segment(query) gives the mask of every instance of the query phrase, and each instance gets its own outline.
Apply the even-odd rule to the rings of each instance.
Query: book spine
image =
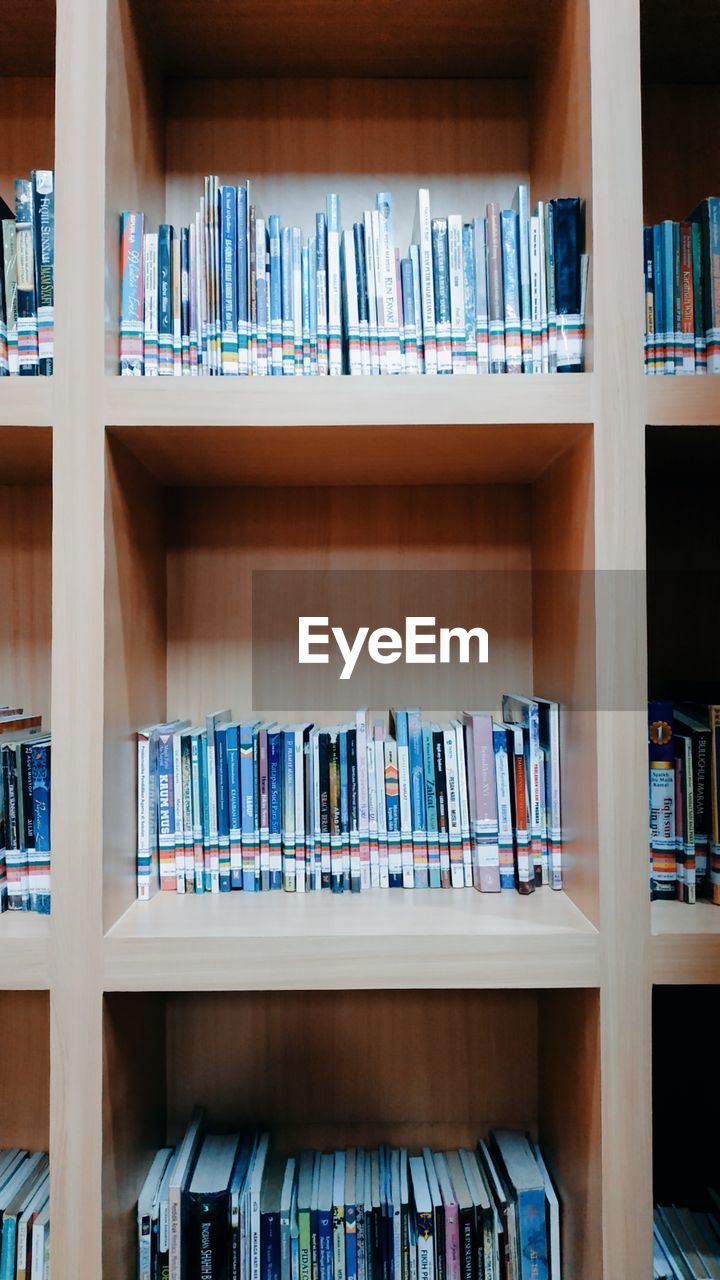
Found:
[[[512,813],[509,767],[506,730],[500,725],[493,725],[493,744],[497,801],[498,821],[499,869],[500,889],[512,889],[515,883]]]
[[[654,362],[656,374],[661,375],[665,374],[665,353],[667,338],[665,331],[664,310],[664,286],[662,227],[656,224],[653,228],[653,277],[655,328],[654,351]]]
[[[502,210],[500,218],[502,250],[506,372],[511,373],[522,372],[523,363],[522,358],[521,299],[520,289],[517,214],[512,210]]]
[[[662,242],[662,257],[663,275],[662,280],[665,351],[665,374],[674,374],[676,366],[675,353],[675,340],[674,257],[674,245],[673,224],[671,220],[666,220],[661,224]]]
[[[227,730],[222,726],[216,732],[216,765],[218,828],[218,859],[219,889],[220,893],[231,892],[231,860],[229,830],[228,769],[227,750]]]
[[[421,306],[425,369],[426,374],[435,375],[438,371],[438,359],[437,355],[434,284],[432,223],[430,211],[430,197],[428,188],[421,188],[418,192],[418,204],[417,208],[420,276]]]
[[[540,237],[539,218],[533,214],[530,219],[530,277],[532,320],[532,373],[537,374],[542,372],[542,325],[541,302]]]
[[[286,892],[295,892],[297,887],[296,876],[295,815],[295,735],[293,730],[284,730],[282,735],[283,745],[283,769],[282,773],[283,817],[282,886]]]
[[[191,737],[191,762],[192,806],[193,856],[196,893],[205,893],[204,873],[202,806],[201,753],[200,736],[194,732]]]
[[[677,375],[682,372],[683,358],[682,307],[681,259],[680,226],[679,222],[673,222],[672,229],[673,287],[673,330],[675,371]]]
[[[237,726],[231,725],[225,732],[226,748],[228,810],[228,832],[230,867],[230,890],[239,890],[243,889],[242,864],[242,807],[241,803],[239,743]]]
[[[15,376],[18,372],[17,302],[17,242],[15,221],[7,219],[0,223],[2,230],[3,274],[5,309],[5,321],[8,373]]]
[[[380,267],[380,281],[379,292],[382,298],[384,337],[386,352],[386,372],[391,375],[402,373],[403,369],[401,357],[399,303],[395,254],[392,195],[387,192],[379,192],[376,198],[378,237],[378,248]]]
[[[318,350],[318,376],[326,376],[329,372],[328,323],[328,249],[326,216],[319,212],[316,216],[316,285]]]
[[[403,884],[402,841],[401,834],[399,770],[397,741],[386,737],[384,744],[384,793],[385,797],[388,857],[388,884],[390,888],[401,888]]]
[[[371,356],[370,335],[369,301],[367,271],[367,258],[365,248],[365,232],[363,222],[354,223],[353,230],[355,253],[355,262],[357,277],[357,297],[360,337],[361,357],[361,366],[363,374],[369,375],[373,372]]]
[[[32,180],[15,179],[15,200],[16,220],[18,372],[20,376],[37,376],[39,371],[38,350],[38,327],[34,245],[35,241]],[[140,270],[140,294],[142,290],[141,274]],[[140,232],[139,243],[141,248],[142,235]]]
[[[505,372],[506,364],[503,284],[502,244],[499,206],[491,202],[487,207],[487,220],[486,224],[489,330],[489,367],[492,374]]]
[[[343,892],[351,890],[351,860],[350,837],[349,796],[348,741],[348,731],[344,729],[338,733],[338,761],[340,826],[341,846],[342,888]]]
[[[302,271],[302,246],[301,229],[297,227],[292,227],[292,276],[293,298],[293,352],[296,377],[304,374],[303,344],[303,320]]]
[[[160,376],[173,376],[173,322],[172,309],[173,287],[173,257],[172,253],[173,229],[167,224],[161,224],[158,233],[158,267],[159,289],[158,316],[158,372]]]
[[[280,224],[278,215],[271,215],[268,220],[269,244],[269,273],[270,287],[269,334],[270,372],[271,376],[282,376],[282,277],[281,254],[281,237]]]
[[[530,268],[530,242],[529,197],[527,184],[519,184],[516,194],[516,208],[518,219],[518,239],[520,286],[522,367],[524,373],[532,373],[532,314]]]
[[[706,272],[707,286],[705,291],[706,303],[706,312],[709,322],[706,333],[707,367],[708,373],[720,373],[720,198],[711,198],[706,201],[708,234],[707,239],[707,263]]]
[[[172,242],[172,357],[173,363],[172,368],[173,376],[177,377],[182,376],[182,276],[181,265],[181,237],[175,236]]]
[[[271,871],[269,795],[269,771],[268,732],[266,727],[261,729],[258,734],[258,774],[260,885],[262,891],[268,891],[272,888]]]
[[[181,364],[182,376],[190,376],[190,234],[189,227],[183,227],[181,231],[180,244],[180,309],[181,331]]]
[[[539,274],[540,312],[541,353],[541,370],[543,374],[549,372],[548,320],[547,297],[547,272],[545,238],[545,202],[538,202],[536,209],[538,220],[538,252]]]
[[[341,241],[341,275],[347,351],[347,369],[351,376],[359,376],[363,373],[358,308],[358,288],[355,251],[354,232],[343,231]]]
[[[654,294],[654,264],[652,227],[644,226],[643,232],[644,273],[645,289],[645,343],[644,352],[645,372],[652,375],[656,374],[655,361],[655,317]]]
[[[667,898],[674,899],[676,890],[675,829],[675,794],[672,708],[669,703],[649,702],[648,707],[649,800],[650,818],[650,859],[651,893],[652,899]]]
[[[557,306],[556,293],[555,230],[555,202],[549,201],[544,206],[545,220],[544,227],[545,271],[547,306],[548,354],[548,369],[551,374],[557,372],[558,366]],[[582,312],[582,307],[578,306],[578,312]]]
[[[197,271],[198,263],[197,240],[197,223],[195,219],[190,224],[188,230],[188,280],[189,300],[188,304],[189,318],[189,326],[188,339],[190,376],[197,377],[199,372],[198,317],[198,286]]]
[[[370,368],[372,375],[377,376],[381,373],[381,355],[379,341],[378,314],[378,302],[375,266],[375,257],[372,212],[367,210],[363,213],[363,222],[368,309],[370,355]]]
[[[403,335],[406,373],[419,373],[417,324],[415,306],[415,290],[413,264],[411,258],[404,258],[401,263],[402,303],[403,309]]]
[[[438,374],[445,375],[452,373],[452,337],[448,238],[448,224],[446,219],[432,219],[432,237],[435,305],[435,325]]]
[[[137,754],[137,819],[138,829],[137,852],[137,894],[140,901],[150,900],[154,881],[157,877],[157,829],[156,814],[154,806],[155,794],[154,778],[155,770],[153,734],[149,733],[138,733]]]
[[[429,888],[429,873],[423,743],[421,715],[419,709],[414,708],[407,711],[408,760],[409,764],[414,887],[421,888]]]
[[[704,302],[703,298],[704,282],[704,274],[701,226],[694,222],[691,225],[693,276],[693,303],[694,323],[695,375],[704,375],[707,371],[707,355],[704,322]]]
[[[143,301],[143,214],[129,211],[121,213],[121,303],[120,326],[120,375],[125,376],[143,376],[143,344],[144,324]]]
[[[256,221],[256,306],[257,328],[257,375],[263,377],[269,376],[270,371],[269,314],[269,294],[267,233],[265,220],[258,217]]]
[[[692,227],[689,222],[682,222],[679,229],[680,249],[680,296],[681,318],[682,358],[679,372],[686,375],[695,373],[695,328],[694,305],[693,270]]]
[[[173,760],[173,793],[174,815],[174,845],[175,857],[176,889],[178,893],[185,894],[185,852],[183,818],[182,764],[181,755],[181,735],[179,731],[173,734],[172,742]]]
[[[337,194],[331,192],[327,198],[327,304],[328,348],[328,371],[331,376],[339,376],[342,372],[342,328],[341,305],[340,260],[340,221],[339,198]]]
[[[310,370],[311,376],[318,376],[318,332],[317,309],[317,277],[316,266],[317,258],[316,237],[314,236],[308,239],[308,267],[310,349]]]
[[[292,227],[283,227],[281,234],[282,319],[282,367],[284,376],[295,376],[293,307],[294,303],[293,284],[293,268]]]
[[[52,170],[34,170],[32,176],[34,207],[36,292],[37,304],[39,373],[45,376],[52,376],[54,355],[54,175]]]
[[[425,352],[423,328],[422,294],[421,285],[420,250],[418,244],[412,243],[409,248],[412,271],[413,289],[413,307],[415,320],[418,356],[418,372],[422,374],[426,373]]]
[[[257,291],[257,239],[256,208],[254,204],[248,203],[248,298],[249,320],[249,374],[256,377],[258,370]],[[294,276],[293,278],[293,297],[294,295]]]
[[[384,888],[389,888],[389,855],[385,777],[385,762],[384,739],[382,722],[376,722],[374,729],[375,775],[377,817],[378,829],[378,869],[379,887]]]
[[[459,796],[461,827],[462,852],[465,887],[473,887],[473,846],[470,826],[468,780],[464,732],[462,724],[458,721],[452,721],[455,732],[459,786]]]
[[[304,732],[300,727],[294,734],[294,822],[295,844],[296,874],[296,892],[306,892],[305,841],[305,773]]]
[[[240,795],[241,809],[242,874],[243,890],[247,892],[256,892],[260,887],[258,871],[259,861],[259,832],[256,827],[255,818],[255,786],[253,736],[253,728],[251,724],[244,723],[240,727],[238,735],[239,743]]]
[[[474,233],[472,224],[464,224],[462,230],[463,265],[464,324],[466,372],[472,375],[477,374],[477,348],[475,326],[475,302],[476,296],[474,242]]]
[[[432,730],[429,725],[422,725],[422,732],[426,817],[428,852],[428,880],[430,888],[441,888],[438,824]]]
[[[448,252],[451,328],[451,351],[452,373],[463,375],[466,371],[464,279],[463,264],[463,235],[462,220],[459,215],[450,215],[448,219]]]
[[[236,253],[237,275],[236,295],[237,299],[237,327],[238,373],[241,377],[249,375],[251,347],[249,282],[250,278],[249,263],[249,243],[248,239],[249,197],[247,184],[239,183],[237,190],[237,249]]]
[[[475,324],[477,355],[477,374],[486,374],[489,370],[489,330],[488,307],[487,258],[487,241],[486,218],[476,217],[473,224],[475,265]]]
[[[145,376],[157,376],[158,371],[158,233],[145,233],[143,244],[144,278],[144,324],[143,347],[143,366]]]
[[[459,792],[459,778],[456,736],[451,726],[444,731],[443,740],[446,786],[447,818],[451,884],[452,888],[463,888],[465,883],[462,844],[462,833]]]
[[[237,213],[237,192],[235,186],[223,185],[220,189],[221,239],[221,367],[223,376],[238,376],[238,309],[237,286],[237,246],[238,236]]]

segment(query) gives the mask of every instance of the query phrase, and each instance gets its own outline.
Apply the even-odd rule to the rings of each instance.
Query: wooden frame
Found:
[[[43,1081],[49,1074],[54,1280],[89,1280],[103,1274],[127,1280],[133,1270],[126,1223],[145,1153],[182,1119],[173,1048],[207,1031],[215,1054],[224,1043],[219,1010],[240,1030],[285,1009],[290,1027],[303,1015],[320,1045],[353,1012],[361,1019],[374,1000],[410,1028],[421,1010],[433,1010],[446,1036],[416,1067],[377,1040],[371,1078],[403,1068],[418,1127],[448,1118],[421,1094],[422,1073],[454,1060],[464,1028],[477,1024],[478,1088],[458,1078],[473,1062],[461,1056],[454,1069],[473,1124],[493,1115],[500,1083],[482,1062],[505,1063],[507,1034],[527,1034],[527,1061],[509,1072],[533,1074],[530,1095],[508,1094],[509,1118],[541,1128],[567,1195],[566,1254],[584,1280],[651,1274],[651,983],[715,982],[720,960],[720,930],[709,912],[649,912],[646,866],[645,602],[641,590],[619,620],[600,591],[576,621],[556,598],[538,601],[521,637],[521,658],[540,685],[567,690],[580,652],[601,681],[620,647],[631,694],[626,709],[575,716],[564,760],[575,847],[566,894],[495,903],[471,896],[441,906],[400,898],[350,915],[348,903],[258,902],[251,915],[230,903],[159,902],[143,913],[132,900],[132,729],[184,699],[202,700],[201,637],[189,624],[187,646],[167,606],[199,590],[193,521],[180,522],[196,497],[210,519],[218,485],[233,487],[251,507],[286,486],[323,485],[335,512],[358,485],[378,490],[358,555],[373,553],[391,492],[406,513],[424,486],[445,485],[488,502],[485,519],[453,518],[451,500],[436,499],[450,529],[443,560],[605,571],[645,570],[645,424],[720,424],[717,380],[644,380],[639,262],[643,197],[639,0],[526,0],[509,8],[495,0],[411,1],[398,28],[376,0],[244,4],[242,40],[235,0],[219,0],[214,27],[191,0],[57,0],[56,8],[34,4],[36,47],[22,35],[29,18],[21,6],[0,3],[0,175],[51,161],[53,122],[56,175],[56,372],[52,381],[0,383],[0,589],[14,569],[29,508],[40,499],[31,539],[41,578],[13,636],[14,656],[0,643],[0,672],[29,670],[28,695],[50,705],[53,736],[53,914],[49,923],[0,919],[0,979]],[[335,186],[349,199],[371,167],[405,194],[422,178],[441,193],[507,197],[518,175],[528,175],[536,197],[579,192],[587,201],[591,264],[587,373],[577,377],[316,384],[128,384],[117,379],[117,214],[123,207],[176,216],[211,158],[229,178],[247,166],[288,209]],[[648,208],[682,193],[682,158],[664,188],[651,107],[666,110],[667,2],[648,0],[645,178]],[[226,587],[246,529],[241,520],[225,534],[210,521],[219,556],[215,585]],[[13,1085],[17,1139],[45,1142],[48,1125],[33,1123],[33,1103]],[[248,152],[239,125],[256,92],[243,77],[280,73],[256,87],[264,105]],[[37,120],[17,116],[18,77],[37,75]],[[282,563],[293,543],[290,522],[280,518],[274,549],[269,534],[258,550]],[[227,1095],[228,1076],[216,1056],[206,1078],[210,1104]],[[348,520],[329,519],[329,552],[341,562]],[[388,1120],[377,1110],[356,1119],[365,1137]],[[17,1079],[2,1044],[0,1082]],[[332,13],[318,59],[313,32]],[[335,1095],[331,1119],[341,1118],[348,1091]],[[423,135],[405,126],[422,105]],[[272,1022],[277,1052],[288,1049],[284,1032]],[[24,486],[4,507],[1,486]],[[262,1071],[263,1049],[242,1060]]]

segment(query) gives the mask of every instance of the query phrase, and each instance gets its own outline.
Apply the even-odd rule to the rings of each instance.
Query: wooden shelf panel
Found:
[[[53,419],[53,378],[39,377],[35,378],[5,377],[0,380],[0,427],[26,427],[51,426]]]
[[[652,974],[654,983],[671,984],[720,983],[720,908],[706,902],[690,905],[672,902],[657,902],[652,904]]]
[[[11,0],[0,0],[0,29],[2,36],[0,43],[0,76],[26,77],[49,76],[55,71],[56,0],[33,0],[33,4],[19,6]]]
[[[148,44],[160,69],[168,75],[208,75],[223,77],[248,75],[351,76],[490,76],[494,78],[526,76],[532,72],[554,7],[552,0],[524,0],[514,6],[512,23],[508,21],[502,0],[486,0],[481,6],[471,0],[449,0],[439,11],[427,0],[413,0],[402,8],[375,0],[360,0],[349,7],[332,0],[252,0],[239,6],[235,0],[214,0],[212,23],[192,0],[131,0],[130,9],[139,42]]]
[[[640,0],[641,20],[642,76],[645,83],[664,83],[678,85],[714,83],[718,80],[717,46],[720,41],[720,13],[714,0],[686,0],[680,15],[676,0]]]
[[[529,987],[579,987],[596,985],[599,979],[598,934],[566,895],[543,890],[527,900],[513,894],[480,895],[469,889],[440,895],[415,891],[377,892],[340,898],[324,895],[259,895],[249,902],[239,895],[219,895],[211,899],[160,894],[150,903],[134,903],[104,939],[106,990],[301,989],[340,989],[352,985],[361,971],[363,986],[378,988]]]
[[[646,377],[646,423],[653,426],[673,426],[720,425],[720,375],[701,377]]]
[[[152,475],[167,485],[246,485],[530,483],[543,473],[557,457],[590,431],[592,416],[592,376],[517,378],[500,375],[481,380],[408,378],[380,379],[297,380],[190,381],[176,387],[154,380],[107,379],[106,423]]]
[[[8,426],[0,424],[0,485],[50,485],[52,478],[52,429],[48,426]]]
[[[0,990],[34,990],[46,989],[49,985],[49,953],[50,917],[30,913],[6,912],[0,918]]]

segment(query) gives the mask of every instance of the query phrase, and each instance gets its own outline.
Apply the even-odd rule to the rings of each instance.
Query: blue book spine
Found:
[[[0,1261],[0,1280],[15,1280],[16,1270],[15,1264],[16,1256],[17,1218],[13,1215],[5,1218],[2,1230],[2,1245]]]
[[[407,714],[409,775],[410,779],[410,793],[412,820],[412,845],[413,849],[414,885],[419,888],[429,888],[429,865],[427,836],[425,782],[424,772],[422,724],[420,710],[416,708],[409,708]]]
[[[238,349],[237,244],[237,194],[235,186],[223,185],[220,190],[221,240],[221,352],[222,372],[224,376],[238,376]]]
[[[518,216],[513,210],[502,210],[500,216],[502,252],[506,366],[507,372],[523,372],[519,262],[518,247]]]
[[[475,318],[477,357],[477,372],[483,374],[489,372],[489,326],[487,276],[487,235],[486,218],[477,216],[474,221],[475,293]]]
[[[253,769],[253,724],[245,722],[240,725],[239,736],[242,852],[243,890],[253,892],[259,888],[256,879],[256,845],[255,808]]]
[[[280,1215],[275,1212],[261,1213],[261,1234],[260,1280],[281,1280]]]
[[[228,770],[226,735],[224,726],[216,728],[216,766],[217,788],[218,829],[219,879],[220,892],[229,892],[231,887],[230,845],[229,836]]]
[[[270,881],[271,889],[282,889],[282,734],[280,730],[268,731],[269,842],[270,858]]]
[[[472,375],[477,373],[477,348],[475,326],[475,302],[476,296],[474,242],[474,232],[472,224],[463,224],[462,238],[463,260],[463,276],[465,319],[465,339],[466,373]]]
[[[645,341],[644,350],[645,372],[649,374],[655,374],[655,354],[654,350],[655,334],[654,291],[654,263],[653,230],[651,226],[643,226],[643,249],[645,292]]]
[[[247,186],[241,182],[237,189],[237,250],[236,255],[237,277],[237,331],[238,371],[239,375],[247,375],[249,370],[250,320],[249,293],[248,224],[248,197]]]
[[[674,245],[673,224],[671,220],[666,220],[661,224],[662,242],[663,274],[662,278],[664,331],[665,339],[665,374],[674,374],[676,362],[675,357],[675,323],[674,316],[675,312],[674,293]]]
[[[545,1193],[543,1188],[522,1190],[517,1193],[516,1204],[520,1274],[519,1280],[549,1280],[547,1242],[547,1232],[545,1214]]]
[[[296,859],[294,822],[295,818],[295,732],[291,729],[283,730],[283,773],[282,777],[283,811],[283,832],[282,877],[283,888],[289,892],[296,892]]]
[[[51,779],[50,771],[51,747],[49,742],[32,748],[32,794],[37,904],[36,909],[39,914],[50,914],[50,864],[51,860],[50,847]]]
[[[333,1280],[333,1234],[332,1211],[321,1207],[318,1212],[318,1236],[319,1258],[319,1280]]]
[[[173,333],[173,312],[172,247],[174,236],[173,228],[167,224],[160,224],[158,235],[158,376],[173,376],[174,368]]]
[[[432,247],[436,332],[438,363],[438,374],[450,374],[452,370],[451,315],[449,272],[448,239],[448,225],[446,219],[432,219]]]
[[[663,254],[662,231],[660,224],[655,224],[653,228],[653,270],[655,321],[655,370],[657,374],[665,374],[665,357],[667,341],[665,327],[663,272]]]
[[[441,888],[438,822],[432,727],[426,723],[422,728],[427,837],[428,845],[428,872],[430,888]]]
[[[318,375],[327,375],[329,370],[328,331],[327,257],[327,226],[325,213],[316,213],[316,288],[318,337]]]
[[[283,369],[282,356],[282,322],[283,318],[282,307],[282,269],[280,221],[278,215],[270,215],[268,222],[269,228],[270,288],[270,371],[272,376],[282,376]]]
[[[144,369],[144,309],[143,236],[144,214],[125,210],[120,217],[121,251],[120,355],[120,374],[124,376],[142,376]],[[18,341],[23,347],[27,345],[26,333],[20,336],[20,317],[18,311]]]
[[[415,310],[415,289],[412,262],[410,258],[404,258],[400,262],[403,322],[403,343],[405,358],[405,373],[417,373],[419,369],[418,354],[417,318]]]
[[[345,1226],[345,1266],[346,1280],[358,1280],[358,1247],[356,1206],[354,1202],[346,1205],[344,1218]]]
[[[209,806],[207,734],[203,732],[200,738],[200,773],[202,808],[202,840],[203,850],[204,884],[205,892],[212,892],[212,885],[213,879],[211,861],[211,844]]]
[[[173,733],[159,733],[157,748],[158,835],[161,889],[167,890],[176,889],[175,850],[174,770],[173,763]]]
[[[350,833],[349,810],[349,784],[347,738],[347,730],[341,730],[338,736],[339,756],[339,788],[340,810],[340,826],[342,857],[342,891],[350,891]]]
[[[228,819],[230,862],[230,884],[232,889],[239,890],[243,888],[242,865],[242,823],[238,726],[231,723],[225,730],[225,740],[227,764],[228,792]]]
[[[292,377],[295,373],[294,342],[293,298],[293,262],[292,227],[282,227],[281,240],[282,311],[282,358],[283,375]]]

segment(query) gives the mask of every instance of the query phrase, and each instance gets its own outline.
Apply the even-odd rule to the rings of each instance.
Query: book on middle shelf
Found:
[[[137,895],[147,901],[158,889],[186,894],[265,891],[359,893],[374,889],[474,888],[483,893],[514,889],[524,896],[544,887],[562,889],[560,710],[555,701],[504,694],[499,713],[466,712],[442,723],[423,719],[419,707],[391,709],[387,720],[361,707],[349,722],[334,725],[288,724],[254,718],[234,720],[229,709],[213,713],[200,725],[183,719],[145,727],[137,735]]]
[[[339,193],[330,192],[310,231],[282,222],[276,212],[264,219],[250,196],[250,184],[229,185],[212,176],[205,178],[198,209],[185,228],[164,224],[151,230],[142,211],[126,210],[120,215],[120,373],[124,376],[279,376],[520,373],[579,372],[584,366],[584,333],[589,259],[584,250],[584,203],[576,195],[537,203],[531,216],[528,184],[520,184],[510,208],[491,202],[465,222],[460,211],[431,212],[429,188],[419,189],[413,239],[406,249],[397,243],[393,193],[377,192],[372,208],[352,210],[355,220],[344,225]]]
[[[51,901],[51,844],[50,840],[51,790],[51,737],[42,730],[41,717],[28,714],[18,707],[0,707],[0,914],[6,910],[49,914]]]
[[[681,221],[666,220],[643,228],[643,252],[645,291],[645,372],[652,375],[697,376],[720,373],[720,198],[708,196]]]

